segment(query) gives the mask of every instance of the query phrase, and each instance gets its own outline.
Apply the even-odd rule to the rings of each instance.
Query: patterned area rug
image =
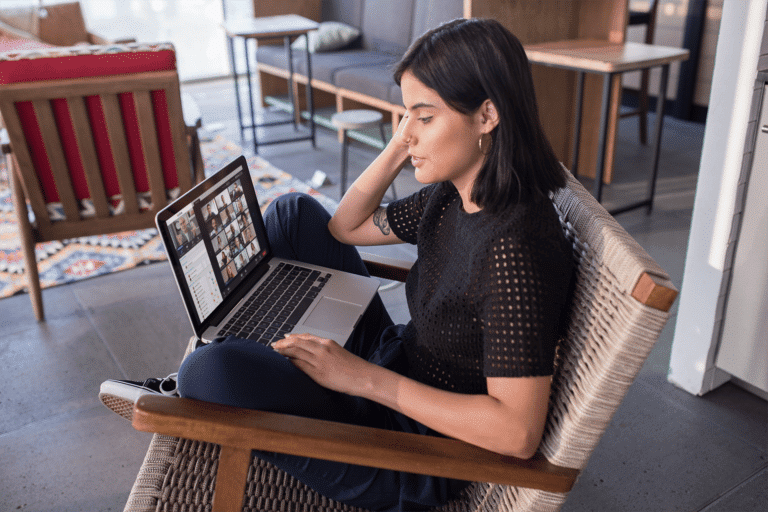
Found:
[[[41,286],[45,288],[127,269],[165,259],[162,241],[155,228],[138,231],[130,231],[104,236],[87,237],[37,244],[36,250]],[[27,291],[23,259],[4,159],[0,159],[0,299]],[[314,196],[331,212],[335,207],[335,202],[289,174],[274,167],[265,160],[257,156],[250,156],[248,162],[262,210],[278,196],[291,191],[304,192]],[[241,147],[218,136],[214,140],[201,143],[206,173],[208,176],[244,152]]]

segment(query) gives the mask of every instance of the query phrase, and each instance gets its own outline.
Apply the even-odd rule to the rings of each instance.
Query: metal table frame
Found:
[[[611,103],[615,78],[623,73],[661,67],[661,77],[657,101],[651,176],[648,195],[645,199],[609,211],[613,215],[647,206],[649,214],[652,210],[656,188],[663,124],[665,100],[668,86],[670,65],[673,61],[685,60],[688,56],[688,50],[636,43],[610,43],[605,41],[573,40],[527,46],[526,51],[531,62],[573,71],[577,72],[575,127],[573,139],[573,159],[572,172],[576,175],[580,148],[584,85],[584,77],[586,73],[597,73],[603,75],[603,81],[597,162],[593,194],[599,203],[602,199],[606,149],[608,138]]]
[[[297,112],[299,108],[297,100],[294,96],[294,74],[291,43],[292,39],[317,28],[318,23],[298,15],[282,15],[224,22],[224,27],[227,34],[234,82],[238,119],[242,141],[246,129],[250,128],[252,132],[254,151],[257,155],[259,145],[268,145],[307,140],[311,140],[313,149],[316,147],[316,133],[312,81],[311,53],[309,49],[309,37],[306,38],[307,77],[306,98],[309,115],[309,135],[258,142],[257,128],[289,124],[293,124],[298,131]],[[273,39],[282,38],[288,61],[288,97],[294,113],[292,120],[274,121],[262,123],[256,123],[249,49],[248,40]],[[243,40],[251,123],[245,126],[243,118],[235,55],[234,39],[239,37]]]

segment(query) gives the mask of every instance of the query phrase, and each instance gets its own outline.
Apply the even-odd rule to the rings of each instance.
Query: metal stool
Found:
[[[382,113],[371,110],[360,109],[356,110],[349,110],[333,114],[331,121],[334,126],[342,131],[343,137],[341,159],[340,193],[342,198],[345,193],[347,188],[348,156],[349,141],[348,130],[357,130],[371,127],[378,126],[380,132],[383,145],[386,146],[387,142],[382,121],[383,117]],[[394,185],[394,181],[391,186],[393,199],[397,199]]]

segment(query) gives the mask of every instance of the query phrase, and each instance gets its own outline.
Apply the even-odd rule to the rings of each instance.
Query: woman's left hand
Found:
[[[370,363],[346,350],[334,341],[309,334],[289,334],[285,339],[275,342],[272,346],[277,352],[286,357],[297,367],[319,384],[333,390],[353,395],[358,395],[364,383],[365,369]]]

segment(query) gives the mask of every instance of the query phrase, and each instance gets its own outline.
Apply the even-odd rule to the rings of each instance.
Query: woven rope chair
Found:
[[[528,461],[501,456],[456,440],[411,435],[257,411],[243,410],[184,399],[155,396],[142,396],[133,409],[133,425],[137,430],[156,432],[126,506],[126,511],[171,510],[234,510],[257,511],[347,511],[358,510],[324,498],[271,465],[252,457],[252,449],[298,454],[393,469],[455,477],[475,481],[462,498],[443,507],[444,512],[488,510],[519,511],[558,511],[644,362],[669,316],[668,312],[677,294],[667,275],[569,173],[569,186],[553,196],[565,232],[573,244],[573,253],[577,266],[577,280],[571,306],[567,337],[558,349],[546,430],[538,454]],[[377,262],[368,262],[371,269],[389,279],[402,279],[408,271]]]

